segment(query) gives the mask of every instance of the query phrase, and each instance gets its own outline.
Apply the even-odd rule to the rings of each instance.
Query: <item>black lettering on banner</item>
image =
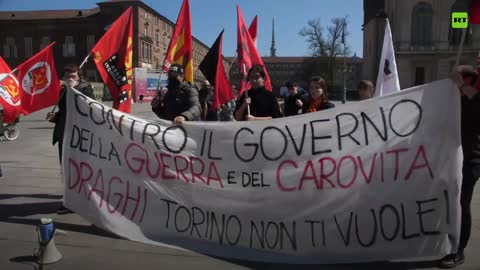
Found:
[[[179,205],[175,202],[170,200],[165,199],[161,199],[161,201],[164,201],[167,205],[167,216],[165,228],[169,229],[170,216],[171,218],[170,204]]]
[[[105,116],[105,110],[104,105],[95,101],[91,101],[90,103],[89,101],[89,112],[91,121],[97,125],[102,125],[106,123]],[[101,115],[102,119],[98,121],[95,119],[94,114],[94,105],[98,105],[100,107],[96,108],[102,112],[100,113],[99,114]]]
[[[264,128],[261,133],[260,138],[261,151],[265,159],[269,160],[270,161],[276,161],[280,159],[285,153],[287,149],[288,142],[287,140],[287,136],[278,128],[273,126],[269,126],[269,127]],[[276,157],[272,157],[268,156],[265,152],[264,141],[264,136],[267,130],[276,130],[280,134],[283,139],[283,148],[280,154]],[[270,138],[278,138],[281,136],[273,136]],[[278,144],[275,145],[278,146]]]
[[[234,140],[234,152],[238,159],[239,158],[241,161],[246,162],[250,162],[254,160],[258,150],[258,144],[252,143],[245,143],[244,146],[253,146],[255,150],[253,152],[252,156],[249,158],[242,157],[239,153],[238,148],[237,142],[239,136],[242,131],[246,131],[252,135],[255,133],[249,128],[244,127],[240,129],[239,129],[235,135]]]
[[[89,151],[85,148],[83,148],[84,144],[83,142],[86,141],[88,141],[88,137],[87,136],[89,135],[84,135],[84,133],[90,133],[90,131],[86,129],[82,128],[80,134],[80,146],[79,150],[82,152],[86,152]]]
[[[128,118],[133,121],[132,122],[132,123],[130,127],[130,137],[131,141],[134,141],[134,128],[136,122],[138,122],[134,119]]]
[[[240,240],[240,239],[242,232],[242,224],[240,220],[237,216],[231,214],[227,220],[227,228],[226,239],[228,243],[232,246],[237,245]],[[238,231],[236,237],[233,241],[229,238],[229,233],[234,226],[231,225],[231,221],[235,219],[236,227],[238,227]]]
[[[303,149],[306,133],[306,124],[303,124],[302,132],[301,141],[299,146],[298,147],[294,137],[291,132],[289,127],[286,125],[285,127],[288,133],[290,139],[294,147],[295,151],[298,154],[296,155],[301,155],[303,151]]]
[[[321,150],[317,151],[315,142],[318,140],[330,139],[333,137],[331,136],[315,136],[315,131],[314,124],[317,123],[330,122],[330,119],[322,119],[318,120],[310,121],[311,132],[312,146],[312,155],[322,154],[326,153],[330,153],[333,151],[330,149]]]
[[[76,124],[73,124],[72,130],[72,134],[71,138],[70,147],[73,149],[78,148],[80,144],[80,130]],[[76,135],[78,136],[75,136]]]
[[[117,159],[118,165],[121,166],[121,164],[120,157],[116,148],[114,144],[112,142],[111,144],[111,148],[109,154],[109,160],[112,160],[112,156],[115,156]]]
[[[78,102],[78,98],[80,98],[84,99],[85,104],[87,102],[87,98],[84,96],[80,94],[75,93],[75,106],[77,113],[78,113],[83,116],[86,117],[88,117],[88,113],[82,112],[80,109]]]
[[[406,219],[404,205],[402,204],[401,203],[402,221],[402,239],[404,240],[413,239],[411,238],[416,238],[420,237],[420,234],[418,233],[413,233],[409,235],[407,235],[407,227],[406,229],[407,224]]]
[[[206,141],[206,136],[207,132],[205,129],[203,133],[202,140],[201,151],[200,156],[203,156],[204,154],[205,145]]]
[[[255,222],[254,221],[250,221],[250,238],[249,247],[252,248],[253,248],[253,239],[254,233],[253,233],[255,230],[256,239],[257,239],[259,243],[261,248],[264,249],[265,247],[265,236],[263,220],[261,223],[262,227],[262,229],[260,233]]]
[[[220,231],[216,216],[214,212],[211,212],[211,223],[209,240],[212,240],[213,238],[213,233],[214,223],[217,233],[218,240],[220,245],[223,245],[223,240],[225,232],[225,215],[222,215],[222,224],[221,229]]]
[[[201,238],[201,235],[197,227],[203,224],[205,220],[205,216],[203,212],[200,208],[196,207],[192,207],[192,225],[190,233],[190,235],[193,235],[194,228],[197,233],[199,238]],[[196,209],[201,215],[201,221],[198,222],[195,215]]]
[[[358,221],[358,214],[355,214],[355,221],[356,233],[356,237],[360,246],[365,247],[369,247],[375,244],[378,230],[378,227],[376,215],[374,209],[371,209],[372,217],[373,222],[374,222],[372,235],[370,240],[368,241],[370,242],[364,243],[361,239],[360,234],[359,230],[360,232]],[[371,227],[369,226],[363,226],[366,227]]]
[[[359,124],[357,118],[354,114],[350,113],[343,113],[336,116],[337,128],[338,149],[342,151],[342,138],[344,137],[348,137],[358,145],[360,146],[361,145],[359,141],[352,136],[352,135],[357,129]],[[342,123],[339,118],[343,116],[348,116],[352,117],[355,121],[355,124],[352,130],[345,134],[342,134],[341,130],[342,128]]]
[[[112,126],[118,131],[120,135],[124,136],[122,127],[123,125],[123,119],[125,118],[125,114],[121,114],[119,118],[118,124],[116,124],[114,115],[112,109],[109,109],[106,114],[106,120],[109,124],[110,125],[110,129],[113,129]]]
[[[353,216],[353,212],[350,212],[349,220],[347,228],[347,231],[344,233],[340,227],[339,223],[338,222],[337,217],[338,216],[334,215],[334,218],[338,232],[339,232],[346,247],[348,247],[350,243],[351,232],[351,228]]]
[[[311,239],[312,247],[316,247],[315,234],[315,224],[317,224],[321,222],[319,221],[305,220],[305,223],[309,223],[310,225],[310,235]]]
[[[389,124],[391,129],[397,136],[402,137],[407,137],[415,132],[418,128],[422,119],[423,110],[422,109],[421,105],[416,102],[416,101],[408,99],[404,99],[399,101],[392,106],[390,110],[389,117]],[[415,105],[415,106],[418,110],[418,119],[416,123],[414,128],[410,131],[405,133],[406,134],[401,134],[395,129],[392,121],[392,117],[394,110],[398,105],[403,105],[408,103],[411,103]]]
[[[157,150],[160,150],[160,147],[155,139],[155,136],[159,134],[161,131],[161,130],[160,126],[151,123],[147,123],[144,127],[142,134],[142,144],[145,144],[145,139],[147,136],[150,137],[155,146],[156,146]],[[149,126],[152,126],[156,128],[156,131],[153,133],[147,133],[147,130]]]
[[[274,249],[277,247],[280,237],[280,232],[278,224],[274,223],[276,222],[269,222],[267,223],[266,230],[267,231],[266,236],[266,243],[268,248],[270,249]],[[271,244],[269,240],[269,239],[273,238],[274,240],[275,241]],[[273,237],[272,234],[272,230],[273,232]]]
[[[185,207],[181,205],[179,206],[178,206],[175,212],[175,227],[178,232],[184,232],[188,231],[189,228],[192,223],[192,217],[190,211]],[[188,221],[184,223],[186,223],[186,227],[182,228],[180,228],[178,223],[179,223],[182,219],[178,217],[181,209],[183,209],[186,214],[187,217],[188,215]]]
[[[172,153],[177,154],[181,152],[186,147],[187,141],[187,133],[184,127],[179,125],[175,126],[171,126],[167,128],[166,129],[163,133],[162,136],[162,140],[163,144],[168,151]],[[178,129],[182,131],[184,139],[182,144],[178,150],[175,150],[171,148],[168,144],[165,136],[169,130],[173,130],[174,129]]]
[[[212,142],[213,132],[210,132],[209,140],[208,157],[209,159],[214,160],[220,160],[224,159],[220,157],[214,157],[212,153],[212,149],[213,145]]]
[[[361,111],[361,115],[363,123],[365,142],[366,145],[369,145],[369,135],[367,125],[367,121],[369,122],[372,127],[373,127],[380,138],[385,142],[388,140],[388,132],[385,114],[383,107],[380,107],[380,113],[382,117],[382,120],[383,134],[380,130],[370,117],[365,113]]]
[[[420,201],[416,201],[418,210],[417,213],[419,220],[420,225],[420,229],[423,235],[436,235],[440,234],[440,232],[436,230],[430,231],[426,231],[424,224],[423,216],[426,214],[433,212],[435,212],[435,209],[431,208],[424,210],[422,207],[423,204],[425,204],[437,201],[438,199],[439,198],[434,198],[432,199]]]
[[[292,223],[292,230],[293,231],[289,232],[284,222],[280,222],[280,226],[281,232],[280,230],[281,244],[281,249],[284,249],[284,235],[286,235],[287,236],[291,246],[293,250],[297,250],[296,230],[296,223],[294,220]]]
[[[236,177],[232,176],[231,175],[231,174],[235,174],[235,171],[229,171],[228,174],[227,179],[227,183],[230,184],[236,184],[237,182],[233,180]]]
[[[389,204],[386,204],[381,207],[379,215],[381,233],[384,239],[391,242],[392,241],[396,238],[399,232],[400,226],[400,219],[399,214],[395,207]],[[387,209],[390,209],[392,213],[393,213],[395,217],[395,221],[393,222],[395,226],[395,228],[393,231],[392,236],[387,236],[385,229],[384,214]]]

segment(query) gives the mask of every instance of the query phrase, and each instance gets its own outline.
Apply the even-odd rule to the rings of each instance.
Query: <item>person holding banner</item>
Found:
[[[182,124],[185,121],[192,121],[199,120],[201,115],[201,106],[199,100],[199,94],[196,88],[184,79],[184,70],[182,66],[178,64],[172,64],[169,69],[168,76],[167,92],[160,91],[158,95],[151,102],[153,112],[159,117],[163,119],[172,121],[178,124]]]
[[[58,110],[55,114],[53,111],[47,114],[47,120],[55,124],[52,140],[52,144],[54,145],[58,142],[58,146],[59,160],[61,166],[62,164],[62,157],[63,137],[65,128],[66,116],[66,93],[67,89],[74,88],[90,98],[94,99],[94,92],[92,87],[90,83],[82,79],[82,75],[81,70],[77,65],[73,64],[69,64],[64,67],[64,79],[66,84],[63,83],[58,103]],[[63,206],[58,210],[57,209],[57,214],[66,214],[74,212],[67,208]]]
[[[304,103],[303,108],[303,113],[307,113],[319,111],[335,107],[335,105],[328,101],[327,90],[327,85],[324,79],[320,77],[312,77],[309,85],[310,91],[310,95],[308,100]]]
[[[234,116],[237,121],[244,121],[269,120],[275,118],[279,118],[282,116],[280,110],[278,102],[273,94],[265,88],[265,82],[266,74],[262,66],[257,64],[252,66],[252,67],[248,72],[248,79],[252,88],[248,90],[242,95],[237,103]]]
[[[444,268],[452,268],[464,263],[465,259],[464,252],[470,237],[472,224],[471,205],[475,185],[480,177],[480,97],[479,90],[474,87],[478,77],[478,73],[470,66],[459,66],[455,72],[451,76],[457,85],[461,92],[461,129],[462,147],[464,158],[462,171],[463,175],[460,198],[461,210],[461,222],[459,247],[457,253],[448,255],[439,261],[439,267]]]

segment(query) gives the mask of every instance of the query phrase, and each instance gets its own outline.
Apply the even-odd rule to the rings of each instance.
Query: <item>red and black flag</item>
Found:
[[[132,77],[133,71],[132,67],[133,39],[133,10],[130,6],[113,24],[111,27],[96,44],[91,51],[94,56],[94,60],[102,78],[109,90],[113,98],[113,108],[117,109],[124,112],[130,113],[131,109],[132,89]]]
[[[223,29],[222,31],[202,61],[199,66],[199,69],[214,88],[213,100],[212,105],[212,110],[214,111],[218,110],[220,106],[234,99],[234,95],[232,87],[227,77],[224,66],[223,61],[222,53],[223,33]]]

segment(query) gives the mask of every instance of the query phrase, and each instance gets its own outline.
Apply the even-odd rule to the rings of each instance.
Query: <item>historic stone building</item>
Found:
[[[364,33],[363,50],[364,65],[363,70],[364,78],[376,81],[383,41],[383,36],[386,16],[390,22],[401,89],[437,80],[447,78],[454,65],[460,41],[461,30],[451,28],[451,11],[467,11],[467,1],[435,0],[407,0],[403,1],[387,0],[364,0],[364,22],[363,29]],[[476,66],[476,60],[480,47],[480,25],[470,25],[468,29],[461,59],[459,64],[468,64]]]
[[[129,6],[133,7],[134,24],[133,43],[134,48],[133,59],[134,67],[143,67],[151,69],[160,69],[164,60],[166,53],[174,28],[175,23],[160,14],[142,1],[134,0],[112,0],[98,3],[96,8],[82,10],[17,11],[0,11],[0,54],[12,68],[24,61],[55,40],[54,57],[57,69],[61,70],[64,65],[68,63],[80,64],[92,48],[110,26]],[[210,48],[193,36],[193,47],[194,79],[198,82],[205,79],[197,67]],[[91,58],[83,70],[90,81],[100,81],[101,79]]]

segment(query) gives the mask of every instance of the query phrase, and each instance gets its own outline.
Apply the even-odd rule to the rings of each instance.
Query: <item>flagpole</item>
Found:
[[[463,51],[464,41],[465,41],[466,35],[467,30],[465,29],[460,29],[462,33],[461,38],[461,39],[458,50],[456,58],[455,67],[456,68],[459,64],[461,55]]]
[[[247,65],[243,64],[243,69],[245,76],[247,76],[248,79],[247,73],[246,75],[246,66]],[[249,116],[250,114],[250,104],[247,104],[247,112]],[[248,98],[248,89],[246,89],[245,92],[246,98]]]
[[[81,70],[84,65],[85,65],[89,58],[90,58],[91,54],[89,53],[84,59],[82,63],[80,64],[79,69]],[[59,98],[57,102],[51,111],[51,113],[53,113],[57,107],[61,98],[62,98],[66,91],[65,91],[61,93]],[[71,87],[71,88],[76,90],[75,88]]]
[[[6,76],[0,80],[0,84],[2,82],[15,72],[17,71],[17,68],[15,68],[15,69],[9,72],[7,76]]]

